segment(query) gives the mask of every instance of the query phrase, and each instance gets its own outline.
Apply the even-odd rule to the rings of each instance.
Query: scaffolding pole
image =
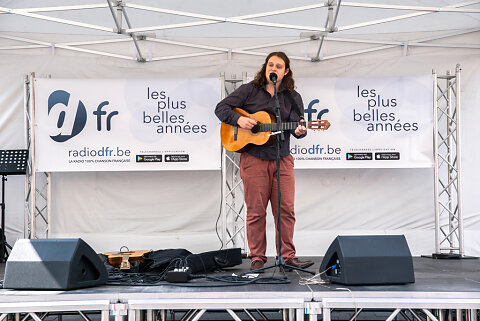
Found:
[[[50,235],[49,223],[50,221],[51,177],[50,173],[37,173],[35,166],[35,93],[34,89],[35,75],[36,74],[32,73],[25,76],[24,95],[24,112],[26,148],[29,150],[29,158],[27,164],[27,168],[25,190],[25,210],[24,237],[29,239],[44,238],[48,238]]]
[[[454,75],[449,71],[444,75],[438,75],[433,70],[434,80],[434,151],[435,165],[434,174],[435,184],[434,188],[435,198],[435,252],[432,256],[436,258],[465,258],[462,209],[461,198],[461,158],[460,119],[461,102],[460,97],[460,65],[457,64]]]
[[[222,148],[222,172],[222,204],[221,208],[222,236],[222,248],[237,247],[241,248],[243,253],[247,253],[248,249],[246,237],[246,209],[244,201],[244,195],[243,186],[239,172],[239,164],[240,154],[235,152],[230,152]],[[240,85],[246,82],[247,78],[247,74],[243,73],[241,79],[237,79],[234,74],[230,79],[226,79],[224,74],[221,75],[222,81],[222,99],[235,90]]]

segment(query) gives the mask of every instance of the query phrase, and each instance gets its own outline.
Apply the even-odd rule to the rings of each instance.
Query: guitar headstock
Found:
[[[328,120],[310,120],[312,121],[308,121],[308,128],[314,130],[327,130],[330,126],[330,124]]]

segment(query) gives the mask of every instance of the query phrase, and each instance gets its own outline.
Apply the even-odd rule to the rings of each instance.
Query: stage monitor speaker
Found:
[[[45,289],[66,290],[93,286],[105,284],[107,280],[107,272],[105,266],[99,257],[89,245],[81,239],[21,239],[16,242],[7,260],[4,279],[4,288],[15,289]]]
[[[327,270],[321,277],[334,283],[349,285],[402,284],[415,282],[412,257],[404,235],[379,235],[367,236],[337,236],[328,249],[324,257],[320,267],[320,273]]]

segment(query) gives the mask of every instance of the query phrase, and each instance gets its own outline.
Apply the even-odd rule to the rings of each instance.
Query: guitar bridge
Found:
[[[237,141],[238,131],[238,126],[234,126],[234,141]]]

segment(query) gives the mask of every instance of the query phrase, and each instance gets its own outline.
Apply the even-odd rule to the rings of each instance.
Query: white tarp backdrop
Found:
[[[241,20],[194,27],[156,29],[151,40],[139,40],[139,48],[147,63],[137,63],[138,51],[128,35],[90,29],[70,24],[41,20],[31,10],[0,14],[0,145],[2,149],[25,148],[23,102],[24,75],[34,72],[38,78],[118,79],[215,78],[224,72],[229,79],[234,75],[239,79],[244,71],[252,77],[259,68],[267,52],[284,49],[292,58],[292,69],[296,78],[352,77],[396,77],[429,75],[434,68],[441,75],[461,64],[461,114],[463,207],[466,255],[480,255],[480,204],[476,187],[480,174],[478,170],[480,127],[475,123],[480,117],[478,106],[480,99],[479,23],[478,4],[458,6],[455,10],[433,11],[433,7],[455,5],[455,1],[410,1],[405,6],[428,6],[422,10],[373,8],[341,7],[337,22],[338,31],[325,36],[319,57],[321,62],[310,62],[316,55],[321,39],[300,34],[320,30],[325,26],[320,19],[326,16],[326,7],[259,18],[255,21],[268,22],[273,26],[260,26]],[[196,251],[214,250],[221,246],[214,231],[220,203],[220,171],[101,172],[53,173],[52,178],[50,232],[52,237],[82,237],[98,251],[117,250],[122,246],[152,249],[181,247]],[[412,169],[300,169],[296,171],[296,204],[297,220],[295,240],[299,255],[322,255],[337,234],[405,234],[413,255],[431,254],[434,250],[433,172],[431,168]],[[291,1],[261,1],[254,4],[214,2],[209,7],[195,1],[171,1],[164,4],[167,8],[226,17],[245,15],[271,10],[285,10],[292,6]],[[9,244],[23,236],[24,177],[13,176],[8,179],[6,190],[6,231]],[[34,12],[39,15],[102,25],[110,30],[116,28],[108,7],[103,3],[101,8],[69,11]],[[147,12],[129,7],[128,11],[134,27],[188,23],[192,18]],[[29,8],[39,5],[31,1],[0,1],[1,8]],[[408,14],[412,17],[355,28],[345,28],[371,20],[380,20]],[[273,254],[273,219],[269,217],[269,255]],[[296,24],[313,26],[317,28],[278,28],[272,24]],[[66,5],[63,1],[51,1],[51,6]],[[303,1],[297,5],[315,5],[314,1]],[[157,5],[152,1],[134,2],[138,4]]]

